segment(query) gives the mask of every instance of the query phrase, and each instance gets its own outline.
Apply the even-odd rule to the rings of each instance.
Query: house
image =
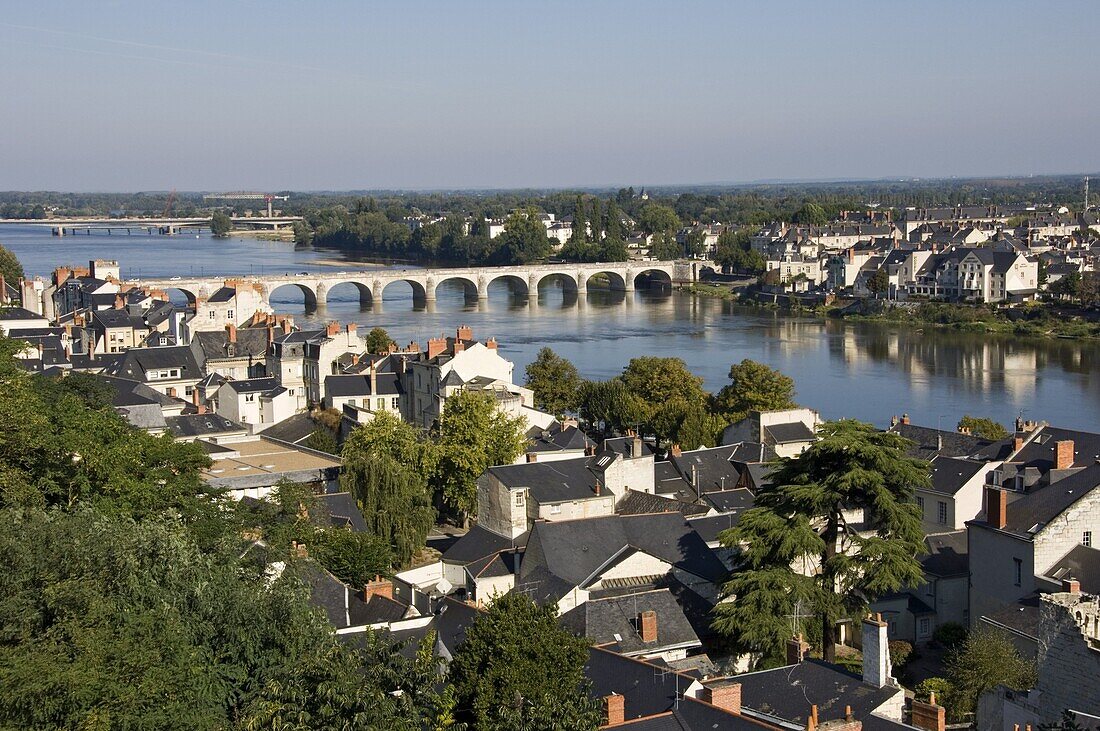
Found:
[[[267,377],[261,378],[238,380],[228,380],[218,387],[211,400],[216,413],[230,420],[247,425],[254,433],[259,432],[290,417],[295,411],[295,401],[286,388],[278,384],[276,378]]]
[[[202,371],[188,346],[174,346],[161,348],[135,348],[125,351],[119,360],[109,365],[104,372],[109,375],[140,382],[168,396],[190,400],[194,387],[203,376]]]
[[[167,431],[176,441],[191,442],[202,439],[220,444],[246,440],[250,434],[249,427],[225,418],[217,414],[205,412],[199,413],[190,413],[165,417]]]
[[[310,485],[321,491],[335,492],[341,463],[337,457],[304,447],[282,442],[258,435],[242,440],[234,438],[225,444],[210,438],[199,439],[195,442],[203,447],[212,461],[212,465],[202,471],[204,481],[214,489],[224,490],[228,496],[234,499],[266,497],[282,481]]]
[[[741,442],[750,442],[762,444],[770,448],[780,457],[791,457],[799,455],[816,440],[816,431],[821,422],[820,415],[812,409],[796,408],[795,409],[771,411],[753,411],[745,418],[729,426],[723,431],[722,444],[729,445]]]
[[[579,428],[575,420],[555,420],[546,428],[532,428],[527,432],[528,442],[524,455],[519,458],[524,461],[539,461],[543,462],[576,458],[590,453],[595,450],[595,445]]]
[[[50,322],[41,315],[21,307],[9,306],[0,307],[0,334],[11,336],[13,331],[44,328],[50,327]]]
[[[1007,301],[1019,301],[1033,297],[1038,290],[1038,264],[1016,252],[996,251],[989,248],[975,248],[968,251],[959,263],[959,287],[957,295],[959,299],[991,303]]]
[[[400,374],[390,373],[378,373],[372,365],[367,374],[357,375],[327,375],[324,380],[324,408],[342,410],[347,405],[358,407],[372,413],[387,412],[401,418],[402,414],[401,401],[404,391]]]
[[[1047,485],[1037,487],[1028,493],[1010,501],[1012,493],[995,487],[987,487],[984,517],[967,522],[971,577],[969,617],[972,623],[982,621],[994,626],[1011,629],[1012,624],[1001,621],[1002,613],[1028,614],[1018,611],[1018,603],[1044,588],[1041,577],[1048,575],[1076,546],[1093,547],[1095,538],[1100,535],[1100,465],[1093,464]],[[1014,638],[1025,650],[1033,647],[1024,633],[1017,632]],[[1100,587],[1086,587],[1090,590],[1100,591]]]
[[[590,642],[627,656],[671,662],[683,659],[701,649],[702,643],[671,592],[665,587],[616,596],[593,598],[561,615],[560,620],[563,626]]]
[[[194,314],[186,322],[187,339],[193,338],[199,331],[223,331],[227,325],[238,326],[258,312],[271,314],[272,310],[266,300],[260,284],[237,279],[226,279],[221,287],[206,296],[200,293],[194,299]]]
[[[235,324],[227,324],[223,330],[204,330],[192,334],[190,346],[197,362],[201,365],[205,373],[216,373],[228,379],[246,379],[266,376],[266,354],[275,338],[276,330],[275,325],[260,327],[239,327]]]
[[[967,627],[969,616],[969,567],[966,530],[927,535],[924,540],[926,552],[920,559],[925,580],[921,585],[885,596],[872,603],[871,611],[881,615],[887,626],[890,639],[905,640],[915,644],[925,643],[931,640],[937,627],[950,622]]]
[[[981,461],[959,457],[936,455],[930,460],[931,478],[929,487],[918,487],[915,491],[916,502],[922,513],[922,521],[928,532],[964,529],[966,521],[976,518],[982,512],[984,488],[993,482],[1001,463],[997,461]]]

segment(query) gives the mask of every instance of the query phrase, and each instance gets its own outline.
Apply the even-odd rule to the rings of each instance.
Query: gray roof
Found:
[[[317,497],[318,509],[323,515],[319,516],[325,526],[345,527],[357,532],[366,532],[368,527],[354,496],[347,492],[321,494]],[[266,431],[264,436],[270,436]]]
[[[498,554],[499,552],[512,549],[514,545],[524,545],[493,532],[479,525],[475,525],[446,550],[442,556],[442,560],[448,563],[460,564],[465,565],[486,557]]]
[[[264,430],[264,436],[293,444],[300,444],[310,437],[318,427],[307,412],[294,415]]]
[[[740,477],[740,469],[730,461],[735,453],[741,447],[741,443],[731,445],[687,451],[678,456],[670,455],[669,460],[684,479],[699,492],[713,491],[731,489],[737,485]]]
[[[578,457],[570,459],[490,467],[488,472],[509,489],[527,489],[531,497],[541,504],[567,501],[592,499],[612,495],[604,490],[597,496],[596,485],[601,479],[596,458]]]
[[[325,392],[329,397],[347,397],[381,395],[400,395],[403,391],[399,377],[395,374],[376,374],[376,383],[377,391],[373,391],[371,387],[371,378],[367,375],[331,375],[326,377],[324,382]]]
[[[952,430],[940,430],[909,424],[899,423],[888,429],[915,443],[907,451],[908,456],[924,459],[930,459],[937,454],[960,457],[977,455],[982,449],[988,447],[992,442],[975,436],[963,434]]]
[[[802,422],[792,422],[790,423],[775,424],[763,427],[774,440],[778,444],[805,442],[814,441],[815,435],[812,429]]]
[[[929,535],[925,537],[924,542],[927,553],[920,559],[925,574],[940,578],[959,576],[966,576],[969,571],[967,530],[956,531]]]
[[[1067,554],[1053,564],[1045,574],[1043,578],[1052,584],[1049,588],[1053,591],[1061,591],[1061,581],[1067,579],[1075,579],[1080,582],[1081,590],[1090,594],[1100,594],[1100,549],[1077,544]]]
[[[995,624],[1002,625],[1030,638],[1037,641],[1040,613],[1040,599],[1038,593],[1034,593],[982,617],[983,620],[988,620]]]
[[[167,417],[165,419],[167,427],[174,437],[197,437],[230,432],[247,432],[247,427],[213,413],[204,414],[189,414]]]
[[[271,391],[279,387],[278,381],[273,377],[265,377],[252,379],[230,380],[226,381],[226,385],[234,391],[238,393],[247,393],[266,392]]]
[[[136,348],[126,351],[120,360],[112,364],[107,370],[108,374],[139,381],[146,381],[146,374],[152,370],[179,368],[183,379],[200,378],[202,374],[190,348],[186,345],[160,348]]]
[[[725,574],[724,567],[703,540],[679,512],[630,516],[618,515],[566,521],[537,522],[532,530],[521,572],[522,578],[540,565],[574,586],[582,586],[616,561],[636,551],[643,552],[665,561],[682,570],[704,579],[718,582]]]
[[[583,450],[594,445],[579,428],[571,425],[563,428],[560,422],[554,422],[546,431],[535,428],[528,432],[529,442],[527,452],[550,452],[572,450]]]
[[[661,513],[679,513],[688,517],[704,515],[710,511],[708,507],[694,504],[654,494],[628,489],[626,494],[616,505],[616,512],[625,515]]]
[[[11,307],[0,307],[0,321],[46,320],[43,316],[22,307],[9,306]]]
[[[1038,489],[1014,501],[1008,502],[1005,531],[1029,538],[1044,527],[1074,503],[1100,486],[1100,463],[1084,469],[1052,484]],[[968,522],[968,525],[987,526],[986,522],[979,520]]]
[[[1074,467],[1085,467],[1096,464],[1100,459],[1100,434],[1048,426],[1043,426],[1038,434],[1020,450],[1019,454],[1013,458],[1013,463],[1022,463],[1026,466],[1038,467],[1043,473],[1053,468],[1056,442],[1068,440],[1074,442]],[[1011,449],[1011,439],[1006,446]]]
[[[561,623],[575,633],[586,638],[593,644],[610,645],[613,650],[627,654],[657,652],[664,648],[686,645],[697,646],[701,643],[671,592],[664,588],[621,596],[591,599],[560,616]],[[657,620],[657,639],[651,642],[644,642],[640,634],[639,613],[654,610]]]
[[[204,361],[245,357],[262,358],[265,354],[269,345],[267,327],[263,328],[239,328],[236,332],[236,342],[230,343],[228,334],[225,330],[203,331],[197,332],[192,335],[192,343],[196,343]]]
[[[962,487],[979,473],[987,467],[986,463],[977,461],[960,458],[937,456],[931,462],[931,483],[933,491],[948,495],[955,495]]]

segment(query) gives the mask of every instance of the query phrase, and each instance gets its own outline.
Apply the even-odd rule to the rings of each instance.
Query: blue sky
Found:
[[[1032,2],[1010,0],[916,1],[621,2],[295,1],[290,0],[9,2],[0,14],[0,65],[6,81],[0,97],[0,189],[143,190],[422,188],[635,185],[790,179],[1019,175],[1100,170],[1100,79],[1095,68],[1100,6],[1095,0]]]

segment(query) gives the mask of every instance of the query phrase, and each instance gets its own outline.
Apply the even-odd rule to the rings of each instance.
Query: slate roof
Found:
[[[726,574],[722,564],[688,522],[678,512],[646,515],[617,515],[576,520],[537,522],[532,530],[521,571],[523,578],[537,566],[542,565],[555,575],[579,587],[615,558],[633,550],[644,552],[703,579],[718,581]]]
[[[718,535],[723,531],[737,526],[741,516],[741,512],[737,511],[719,515],[690,518],[689,523],[695,530],[708,544],[718,541]]]
[[[552,602],[557,603],[576,586],[553,574],[544,566],[536,566],[532,568],[524,569],[522,578],[516,577],[514,591],[521,591],[528,596],[537,604],[541,606]],[[521,567],[525,565],[521,562]]]
[[[1065,579],[1075,579],[1079,581],[1083,592],[1091,594],[1100,594],[1100,549],[1077,544],[1067,554],[1053,564],[1043,577],[1053,585],[1049,587],[1052,591],[1061,591],[1061,581]]]
[[[925,537],[924,542],[927,553],[919,559],[925,574],[941,578],[960,576],[966,576],[969,571],[967,530],[956,531],[929,535]]]
[[[240,432],[247,433],[247,427],[220,416],[215,413],[207,413],[203,414],[188,414],[166,417],[165,421],[168,429],[175,438],[188,437],[198,437],[231,432]]]
[[[931,491],[948,495],[955,495],[966,484],[987,466],[984,462],[952,457],[936,456],[931,462]]]
[[[199,379],[202,374],[190,348],[185,345],[159,348],[137,348],[126,351],[119,360],[107,368],[108,374],[139,381],[145,380],[147,371],[179,367],[182,379],[194,378]]]
[[[1057,441],[1070,440],[1074,441],[1074,467],[1084,467],[1095,464],[1100,460],[1100,434],[1047,426],[1042,426],[1039,433],[1012,459],[1013,463],[1022,463],[1026,466],[1032,466],[1046,472],[1054,467],[1055,445]]]
[[[628,489],[626,494],[617,504],[615,510],[618,514],[628,515],[658,513],[670,513],[677,512],[688,517],[704,515],[711,511],[707,506],[696,505],[679,500],[634,490]]]
[[[465,565],[488,556],[493,555],[505,550],[511,550],[514,543],[512,539],[502,536],[479,525],[475,525],[444,552],[441,559],[445,562]],[[514,545],[524,545],[517,539]]]
[[[771,436],[777,444],[795,443],[813,441],[815,437],[814,431],[801,421],[796,422],[777,424],[763,427]]]
[[[312,435],[317,426],[307,413],[302,412],[294,415],[264,430],[264,436],[293,444],[300,444]]]
[[[266,328],[238,328],[236,332],[236,343],[230,343],[226,330],[200,331],[192,334],[192,344],[196,343],[204,361],[246,357],[262,358],[266,353],[269,344],[268,339],[268,333]]]
[[[1007,504],[1005,531],[1030,539],[1031,535],[1039,531],[1079,499],[1100,486],[1100,464],[1095,464]],[[968,521],[968,525],[987,526],[986,521]]]
[[[236,291],[234,288],[223,286],[208,297],[208,302],[215,303],[231,302],[236,296]]]
[[[433,623],[437,636],[437,647],[445,660],[449,660],[465,638],[466,629],[474,622],[479,614],[479,610],[465,603],[449,597],[444,597],[441,602]]]
[[[571,450],[583,450],[595,445],[592,441],[586,437],[580,429],[572,425],[562,428],[560,422],[556,422],[546,430],[533,429],[528,433],[529,441],[527,452],[550,452]]]
[[[854,717],[860,721],[871,716],[871,712],[901,691],[895,688],[876,688],[864,683],[861,676],[849,672],[838,666],[815,660],[806,660],[798,664],[739,675],[735,679],[742,685],[742,706],[804,727],[813,704],[818,707],[819,721],[827,721],[843,717],[846,706],[850,706]]]
[[[908,456],[923,459],[930,459],[937,454],[958,457],[975,456],[984,448],[989,447],[993,442],[970,435],[963,434],[952,430],[941,430],[909,424],[898,423],[888,430],[916,443],[906,451]]]
[[[655,653],[667,648],[686,645],[699,646],[701,642],[671,593],[665,588],[619,596],[588,600],[560,617],[561,624],[578,635],[587,638],[592,644],[607,645],[615,651],[626,654]],[[644,642],[640,634],[639,613],[652,610],[656,613],[657,639],[651,642]]]
[[[111,405],[115,407],[126,407],[150,404],[179,406],[180,401],[165,395],[137,381],[105,375],[97,374],[96,378],[106,384],[112,391]]]
[[[370,375],[351,374],[353,375],[331,375],[326,377],[324,383],[325,393],[330,397],[349,397],[379,395],[398,395],[404,392],[399,377],[395,374],[376,374],[376,381],[377,391],[372,391]]]
[[[740,470],[730,461],[741,444],[730,445],[686,451],[679,455],[670,455],[669,460],[684,479],[698,491],[703,492],[735,488],[740,476]]]
[[[987,615],[983,615],[982,620],[988,620],[994,624],[1001,625],[1037,641],[1040,616],[1040,598],[1036,592]]]
[[[229,380],[225,382],[229,388],[238,393],[262,393],[274,390],[279,386],[277,379],[273,377],[264,377],[251,379]]]
[[[321,515],[317,516],[323,525],[337,527],[346,527],[358,532],[366,532],[368,527],[354,496],[347,492],[328,493],[317,496],[317,508]],[[265,436],[269,436],[265,431]]]
[[[704,493],[702,499],[721,513],[733,513],[740,514],[754,506],[755,497],[751,490],[743,488]]]
[[[619,437],[615,438],[605,439],[600,446],[600,452],[612,452],[623,455],[624,458],[631,458],[635,456],[632,452],[634,437]],[[651,444],[643,440],[641,450],[642,454],[640,456],[652,455],[656,452]]]
[[[349,597],[349,610],[350,626],[368,625],[393,622],[402,619],[408,611],[408,607],[400,602],[380,595],[372,595],[368,601],[363,601],[356,592]]]
[[[541,504],[576,500],[601,499],[612,494],[603,489],[598,496],[595,489],[601,473],[597,471],[597,458],[578,457],[569,459],[490,467],[487,472],[493,476],[510,489],[526,488],[531,497]]]

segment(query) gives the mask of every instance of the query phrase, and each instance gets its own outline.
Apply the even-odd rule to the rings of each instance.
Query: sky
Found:
[[[617,1],[203,0],[169,3],[150,0],[0,2],[0,190],[128,191],[308,190],[643,186],[772,180],[857,179],[1080,173],[1100,170],[1100,85],[1096,49],[1100,1],[952,0]]]

